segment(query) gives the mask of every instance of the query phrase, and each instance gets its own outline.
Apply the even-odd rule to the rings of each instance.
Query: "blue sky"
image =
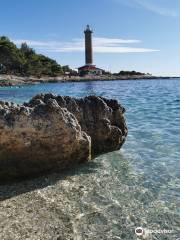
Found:
[[[94,47],[94,62],[97,66],[113,72],[123,70],[133,70],[152,73],[158,75],[167,75],[180,76],[180,0],[33,0],[29,1],[21,0],[0,0],[0,7],[1,11],[0,18],[0,35],[6,35],[18,45],[23,41],[25,41],[39,52],[55,59],[62,65],[69,65],[74,68],[76,68],[84,64],[84,50],[83,31],[87,23],[90,24],[94,31],[93,39]]]

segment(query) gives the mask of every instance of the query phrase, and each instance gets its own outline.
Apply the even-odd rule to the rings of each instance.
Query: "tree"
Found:
[[[2,36],[1,38],[0,36],[0,66],[3,66],[3,71],[4,73],[26,75],[43,76],[41,75],[55,76],[62,75],[66,72],[68,72],[73,73],[74,71],[68,66],[62,66],[59,64],[54,60],[41,54],[37,54],[34,49],[33,49],[26,44],[28,43],[22,43],[20,48],[16,48],[18,47],[6,37]]]
[[[24,42],[23,44],[22,42],[20,49],[23,54],[27,57],[29,57],[31,55],[35,54],[35,51],[31,48],[28,46],[26,42]]]
[[[18,73],[22,67],[25,61],[24,57],[21,51],[17,48],[15,44],[11,42],[10,41],[8,38],[3,36],[4,37],[0,37],[0,64],[4,64],[3,65],[6,69],[7,72],[14,73]]]

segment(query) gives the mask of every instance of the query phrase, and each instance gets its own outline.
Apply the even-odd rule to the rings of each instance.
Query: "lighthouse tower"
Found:
[[[86,65],[92,65],[93,63],[93,57],[92,42],[92,35],[93,31],[91,30],[89,25],[87,25],[87,27],[84,32],[85,36],[85,59]]]
[[[80,76],[89,75],[102,75],[103,70],[99,68],[96,67],[96,65],[93,65],[93,49],[92,36],[93,32],[90,27],[91,26],[87,25],[85,31],[84,29],[85,41],[85,65],[81,67],[78,68],[78,72]]]

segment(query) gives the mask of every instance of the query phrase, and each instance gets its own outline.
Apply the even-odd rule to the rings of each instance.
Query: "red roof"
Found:
[[[87,70],[85,71],[92,70],[103,70],[99,68],[98,68],[94,65],[84,65],[84,66],[77,68],[80,70]]]

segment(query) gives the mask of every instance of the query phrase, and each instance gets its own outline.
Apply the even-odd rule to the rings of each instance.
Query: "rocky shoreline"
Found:
[[[115,100],[95,96],[91,96],[80,99],[66,97],[56,96],[52,94],[42,94],[34,97],[27,103],[21,105],[0,101],[0,155],[0,178],[1,182],[14,180],[41,175],[45,173],[54,172],[68,168],[81,163],[89,161],[99,154],[110,152],[120,149],[125,141],[127,134],[127,128],[124,116],[125,109]]]
[[[17,86],[28,85],[44,83],[49,83],[68,82],[85,82],[90,80],[93,81],[100,81],[98,80],[104,81],[111,80],[109,81],[116,80],[133,80],[160,79],[169,79],[172,77],[160,77],[148,75],[144,75],[124,76],[105,76],[107,75],[99,76],[91,76],[81,77],[77,76],[67,77],[60,76],[56,77],[49,77],[45,76],[38,78],[34,76],[22,76],[10,75],[0,74],[0,87]]]

